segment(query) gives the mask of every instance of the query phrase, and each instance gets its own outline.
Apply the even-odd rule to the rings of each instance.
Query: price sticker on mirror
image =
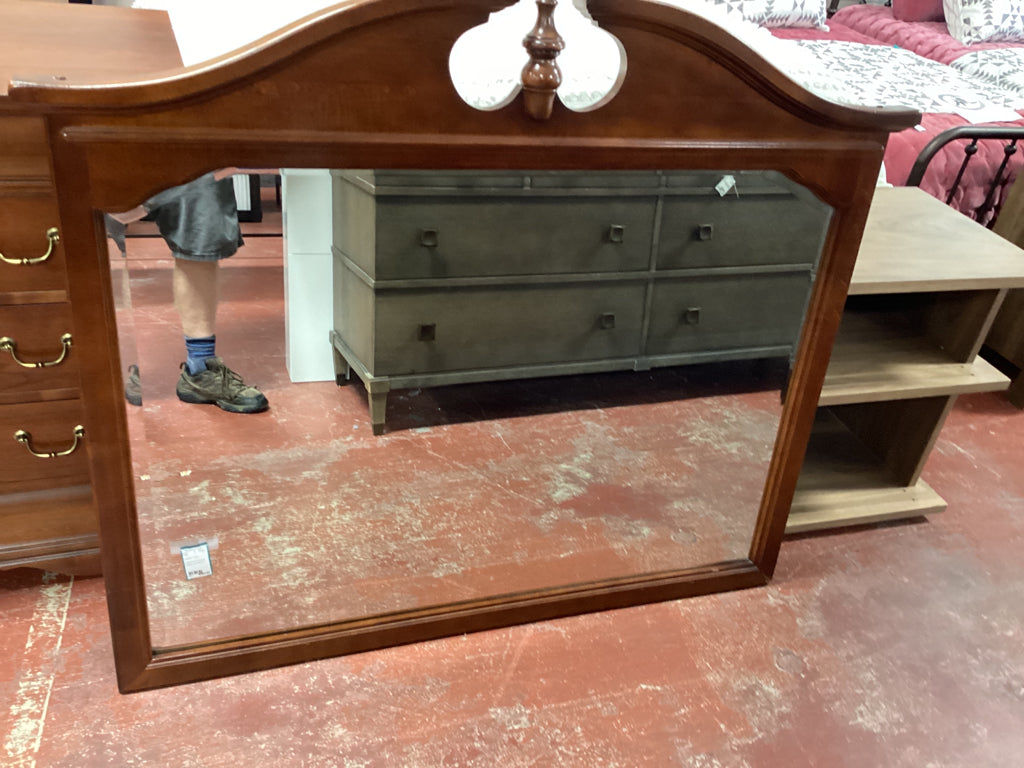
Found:
[[[193,545],[180,547],[180,551],[187,580],[213,575],[209,544],[205,542]]]

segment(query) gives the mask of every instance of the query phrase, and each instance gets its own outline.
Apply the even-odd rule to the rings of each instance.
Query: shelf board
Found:
[[[787,534],[913,517],[940,512],[946,508],[946,502],[922,479],[911,487],[902,486],[892,480],[880,460],[869,451],[827,410],[819,409],[786,527]]]
[[[933,514],[943,511],[948,505],[924,480],[919,480],[914,486],[908,487],[878,485],[874,488],[839,488],[806,492],[798,490],[785,529],[786,534],[792,534],[874,523]]]
[[[876,189],[864,232],[849,291],[850,295],[986,289],[1024,287],[1024,251],[1012,243],[950,208],[921,189],[912,187],[886,188]]]
[[[1009,387],[1009,379],[980,356],[969,363],[954,362],[940,349],[923,337],[909,334],[905,328],[889,325],[887,316],[876,317],[869,313],[846,312],[832,354],[819,402],[823,406],[886,400],[892,400],[1004,390]]]

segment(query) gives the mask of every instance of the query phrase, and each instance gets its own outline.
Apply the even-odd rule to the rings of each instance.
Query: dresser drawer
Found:
[[[705,196],[665,196],[657,257],[658,270],[776,264],[813,264],[817,262],[830,218],[829,209],[821,204],[812,204],[788,194],[754,194],[738,197],[728,195],[720,197],[714,192]]]
[[[6,259],[16,260],[41,258],[46,254],[51,244],[46,231],[59,226],[57,201],[53,195],[44,192],[36,194],[7,194],[0,190],[0,254]],[[63,248],[58,242],[44,261],[30,264],[12,264],[0,259],[0,295],[25,291],[67,291],[67,286]]]
[[[98,519],[90,487],[83,485],[47,489],[29,493],[0,495],[0,568],[31,563],[33,567],[38,567],[40,558],[57,558],[90,554],[81,550],[98,549]],[[98,573],[94,566],[90,573]]]
[[[34,181],[51,179],[50,154],[44,119],[40,117],[0,117],[0,181]]]
[[[811,285],[809,272],[756,274],[720,277],[672,278],[655,281],[646,353],[657,355],[772,346],[795,346],[800,328]]]
[[[646,270],[650,262],[656,207],[652,174],[647,195],[642,190],[587,190],[581,180],[572,176],[575,186],[554,187],[549,176],[536,179],[538,186],[526,190],[466,189],[455,195],[450,189],[406,194],[395,191],[374,195],[336,175],[334,242],[339,251],[375,280],[393,279],[606,272]],[[521,185],[535,180],[521,175],[516,178]]]
[[[68,455],[44,458],[32,455],[26,445],[17,441],[14,434],[20,430],[30,434],[29,444],[34,451],[42,453],[67,451],[75,444],[75,427],[82,424],[82,405],[80,400],[74,399],[0,406],[0,465],[4,470],[0,480],[0,494],[34,491],[49,487],[88,484],[89,477],[85,443],[86,438],[79,439],[76,448]]]
[[[0,306],[0,404],[24,399],[26,395],[43,391],[78,387],[78,351],[73,348],[73,336],[71,332],[71,306],[67,303]],[[48,363],[45,367],[26,367],[18,362],[27,364]]]
[[[369,275],[378,279],[574,273],[645,270],[649,265],[655,206],[654,199],[532,198],[391,199],[377,204],[376,221],[367,222],[367,229],[376,228],[375,239],[367,232],[360,236],[361,243],[343,239],[342,249]]]
[[[372,327],[367,317],[343,319],[340,335],[357,354],[364,350],[363,362],[373,375],[380,376],[632,357],[639,353],[645,288],[641,282],[622,284],[547,285],[488,288],[463,288],[456,291],[401,291],[377,292]],[[349,281],[355,293],[370,292],[365,283]],[[352,301],[350,307],[366,306],[366,296]]]

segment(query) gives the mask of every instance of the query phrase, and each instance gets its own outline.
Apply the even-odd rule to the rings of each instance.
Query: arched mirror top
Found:
[[[213,99],[226,92],[246,90],[259,80],[262,85],[251,94],[259,105],[287,101],[295,95],[274,90],[269,83],[290,81],[294,92],[307,60],[330,56],[338,67],[330,80],[317,80],[332,96],[353,98],[355,107],[374,99],[394,100],[387,110],[364,116],[352,109],[347,119],[333,112],[304,116],[320,129],[346,130],[358,126],[373,126],[373,119],[395,114],[403,115],[401,95],[414,85],[407,77],[414,72],[426,98],[415,105],[424,133],[450,127],[449,111],[453,89],[441,65],[462,33],[486,23],[489,15],[514,4],[500,0],[463,0],[455,2],[404,0],[351,0],[307,16],[240,49],[166,75],[113,84],[70,80],[56,73],[36,78],[27,73],[11,82],[10,99],[63,107],[114,110],[119,108],[182,109],[187,101]],[[662,85],[667,108],[676,88],[693,93],[689,103],[708,113],[701,128],[724,128],[730,113],[716,111],[713,99],[699,99],[708,89],[691,76],[712,62],[745,82],[768,101],[810,123],[863,131],[894,131],[912,124],[914,111],[896,107],[867,108],[837,105],[804,89],[780,71],[777,64],[721,26],[722,19],[697,14],[701,3],[690,3],[692,10],[644,0],[588,0],[586,7],[592,20],[608,33],[645,36],[652,46],[629,46],[630,86],[619,112],[638,96],[647,102],[649,90]],[[648,131],[635,130],[637,135],[650,135],[662,127],[694,126],[690,110],[671,109],[673,119],[656,110],[647,116]],[[419,30],[414,39],[403,41],[394,34],[398,30]],[[481,126],[495,126],[494,121],[465,125],[465,132],[479,132]],[[278,128],[283,116],[267,117]],[[540,7],[555,7],[554,1],[538,3]],[[258,120],[250,126],[257,129],[268,121]],[[695,60],[687,51],[701,54]]]

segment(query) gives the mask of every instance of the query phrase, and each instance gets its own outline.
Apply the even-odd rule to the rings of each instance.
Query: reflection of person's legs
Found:
[[[195,261],[177,257],[174,262],[173,289],[175,305],[180,317],[184,334],[189,337],[212,336],[215,332],[217,306],[219,298],[219,261]]]
[[[177,397],[184,402],[200,404],[214,404],[227,411],[239,413],[253,413],[265,410],[269,406],[265,396],[255,387],[245,385],[240,376],[226,366],[215,354],[215,327],[218,299],[219,265],[217,261],[196,261],[176,257],[173,283],[175,304],[180,316],[185,339],[186,357],[176,389]]]
[[[173,290],[175,306],[179,314],[186,344],[186,367],[191,374],[196,374],[205,368],[205,359],[215,355],[216,314],[219,296],[219,261],[196,261],[178,257],[174,259]]]
[[[225,365],[215,351],[216,318],[219,295],[219,260],[232,256],[242,244],[231,178],[218,179],[211,173],[192,182],[164,191],[146,201],[144,207],[156,223],[162,236],[174,255],[173,294],[185,338],[186,358],[176,389],[178,398],[187,403],[212,404],[230,412],[253,413],[268,408],[266,397],[257,389],[244,384],[241,377]]]
[[[252,413],[265,410],[269,405],[265,397],[257,388],[244,384],[240,376],[227,367],[215,353],[215,339],[216,319],[219,296],[219,261],[193,260],[176,254],[173,281],[174,302],[180,317],[185,340],[186,358],[176,389],[177,397],[184,402],[202,404],[215,404],[225,410],[238,413]]]

